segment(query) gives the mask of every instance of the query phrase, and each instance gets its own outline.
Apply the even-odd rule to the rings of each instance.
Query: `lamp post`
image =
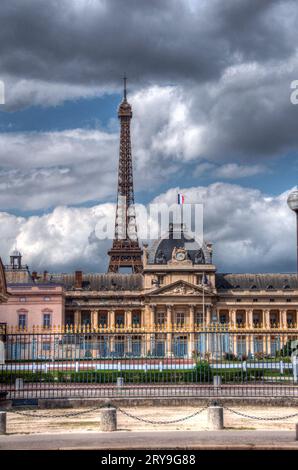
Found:
[[[287,201],[289,208],[295,212],[296,214],[296,222],[297,240],[297,274],[298,272],[298,190],[295,190],[290,193],[290,194]]]

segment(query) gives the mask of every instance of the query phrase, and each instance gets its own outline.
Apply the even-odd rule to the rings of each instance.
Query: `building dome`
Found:
[[[189,234],[184,224],[170,224],[169,229],[164,235],[153,244],[148,253],[148,264],[166,264],[172,260],[173,251],[176,247],[177,250],[182,249],[186,251],[186,258],[196,264],[207,264],[211,263],[211,254],[205,243],[201,243]]]

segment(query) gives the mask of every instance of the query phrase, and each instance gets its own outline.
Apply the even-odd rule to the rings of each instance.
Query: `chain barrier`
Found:
[[[8,410],[0,410],[5,412],[23,416],[28,417],[45,419],[67,418],[74,417],[90,413],[101,409],[102,408],[112,406],[116,408],[119,412],[128,417],[144,423],[155,424],[172,424],[185,421],[197,416],[207,409],[209,408],[207,406],[195,412],[190,415],[180,418],[172,420],[152,420],[138,416],[132,414],[112,404],[103,404],[103,405],[94,407],[86,410],[60,414],[50,415],[31,413],[25,410],[23,411],[10,409]],[[292,418],[298,416],[298,412],[280,417],[264,417],[249,415],[245,413],[238,411],[232,409],[226,406],[223,406],[224,409],[234,414],[245,418],[266,421],[279,421]]]
[[[163,421],[159,421],[151,420],[133,415],[127,412],[122,409],[118,408],[118,411],[130,418],[143,422],[151,424],[161,424],[159,425],[166,424],[171,424],[185,421],[194,417],[198,415],[208,408],[209,407],[206,407],[192,414],[185,417],[173,420]]]
[[[247,414],[234,410],[225,406],[223,406],[223,408],[232,413],[249,419],[261,420],[266,421],[274,421],[283,420],[291,418],[298,416],[298,412],[293,414],[280,417],[263,417],[247,415]]]
[[[37,414],[28,412],[26,410],[22,411],[9,409],[10,410],[0,410],[6,412],[15,414],[27,417],[38,418],[53,418],[51,419],[59,418],[63,417],[64,418],[79,416],[85,414],[98,410],[104,407],[109,406],[107,405],[101,405],[103,406],[98,406],[87,410],[83,410],[78,412],[72,412],[65,414],[66,413],[54,415]]]

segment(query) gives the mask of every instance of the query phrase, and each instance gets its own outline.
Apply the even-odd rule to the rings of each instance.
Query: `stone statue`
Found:
[[[201,247],[195,254],[195,264],[205,264],[205,258],[204,253]]]

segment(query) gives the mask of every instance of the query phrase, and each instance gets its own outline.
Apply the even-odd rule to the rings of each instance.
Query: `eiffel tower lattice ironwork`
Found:
[[[120,147],[118,177],[118,188],[114,238],[112,248],[107,252],[110,258],[108,272],[117,273],[120,268],[131,268],[133,273],[141,273],[143,269],[142,251],[139,245],[138,239],[134,201],[133,174],[131,148],[130,127],[130,123],[132,116],[132,110],[131,105],[127,102],[126,77],[124,77],[124,92],[123,99],[118,110],[118,115],[121,127],[120,134]]]

